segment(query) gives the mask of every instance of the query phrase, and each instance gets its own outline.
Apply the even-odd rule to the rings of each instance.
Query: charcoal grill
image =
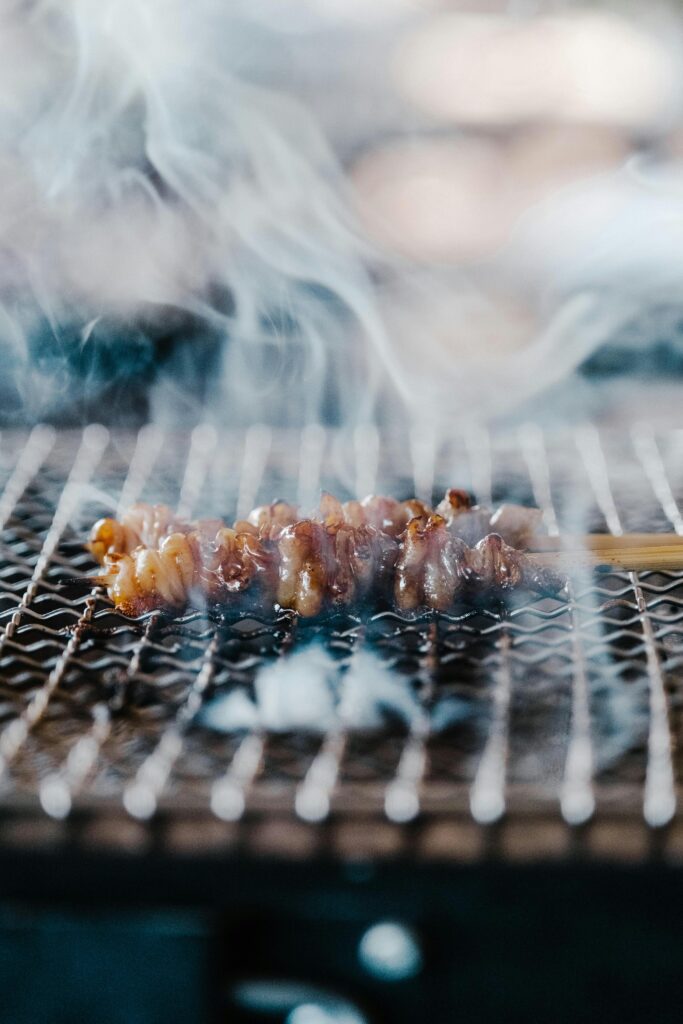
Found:
[[[657,530],[683,532],[683,431],[644,422],[629,430],[592,425],[548,430],[532,423],[500,433],[473,425],[440,440],[428,426],[391,438],[365,427],[351,434],[315,426],[300,432],[272,432],[263,425],[235,435],[203,425],[183,437],[148,425],[136,434],[104,429],[7,431],[0,440],[2,559],[0,571],[0,657],[2,705],[0,724],[0,863],[6,900],[232,906],[236,889],[264,914],[264,893],[273,893],[279,911],[266,919],[280,951],[268,956],[283,972],[284,911],[324,920],[320,902],[312,909],[311,887],[324,876],[323,891],[361,885],[362,920],[386,916],[387,880],[408,864],[414,889],[439,902],[444,876],[463,895],[463,872],[535,865],[534,893],[546,900],[565,883],[547,881],[538,865],[677,867],[683,855],[678,737],[683,676],[683,574],[665,572],[576,574],[567,600],[524,598],[509,606],[461,607],[448,614],[334,614],[308,624],[285,612],[218,619],[198,610],[172,620],[156,612],[132,621],[117,614],[103,592],[69,582],[94,568],[82,542],[92,520],[138,498],[171,503],[185,514],[234,516],[276,496],[312,506],[322,486],[343,496],[375,490],[431,498],[450,483],[469,488],[482,503],[513,500],[540,505],[549,532]],[[343,674],[361,650],[372,650],[416,691],[422,711],[411,725],[359,732],[341,724],[325,735],[257,730],[225,734],[207,728],[201,716],[207,703],[234,687],[250,692],[259,667],[315,641],[331,652]],[[389,1020],[411,1019],[428,994],[399,988]],[[467,712],[445,729],[434,728],[442,702],[455,699]],[[410,918],[417,907],[397,898],[389,908]]]
[[[418,856],[462,859],[491,854],[491,844],[531,857],[581,850],[588,855],[622,857],[655,844],[676,857],[683,841],[677,818],[679,695],[683,678],[683,578],[677,573],[609,574],[574,580],[569,601],[526,599],[508,609],[463,607],[450,614],[405,617],[388,611],[366,615],[333,615],[309,625],[286,613],[243,616],[220,622],[198,610],[173,621],[156,612],[132,621],[117,614],[100,590],[76,594],[68,579],[94,569],[82,541],[93,518],[140,497],[168,501],[184,512],[242,514],[254,503],[280,496],[311,505],[321,486],[343,493],[378,489],[430,498],[449,482],[467,485],[483,503],[507,498],[538,503],[551,533],[576,532],[578,520],[592,530],[683,530],[676,494],[683,484],[683,434],[640,425],[628,435],[588,426],[552,435],[532,425],[495,437],[478,427],[439,445],[427,429],[389,445],[368,429],[350,438],[316,427],[297,435],[273,435],[263,426],[229,437],[200,425],[188,440],[145,426],[137,436],[110,433],[100,425],[58,434],[46,427],[2,437],[3,496],[0,505],[3,546],[0,604],[3,711],[0,733],[2,808],[14,829],[19,819],[50,836],[88,820],[87,834],[128,843],[149,824],[173,846],[191,823],[192,844],[283,845],[304,857],[314,850],[379,857],[407,850]],[[249,689],[260,666],[316,639],[346,666],[364,645],[413,682],[425,707],[411,730],[385,729],[370,735],[339,727],[326,736],[256,732],[220,736],[199,724],[202,704],[230,687]],[[429,728],[435,705],[455,695],[470,712],[458,725],[437,733]],[[620,726],[609,703],[629,695],[629,722]],[[603,758],[603,746],[619,747],[619,727],[629,733],[622,749]],[[134,827],[112,828],[121,817]]]

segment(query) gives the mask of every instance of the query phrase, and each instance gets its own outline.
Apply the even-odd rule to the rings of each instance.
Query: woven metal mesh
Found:
[[[640,427],[630,434],[589,428],[547,435],[535,426],[497,437],[477,428],[438,444],[426,433],[383,441],[371,430],[349,437],[317,429],[273,436],[258,426],[242,436],[217,435],[208,427],[182,438],[146,428],[137,436],[90,427],[83,432],[53,432],[46,428],[3,435],[0,445],[2,553],[0,571],[0,800],[5,811],[57,822],[90,818],[168,823],[183,817],[237,830],[278,819],[292,836],[297,821],[318,832],[350,821],[366,822],[365,848],[381,853],[386,825],[405,832],[407,822],[454,827],[437,852],[470,850],[466,836],[533,819],[559,826],[571,839],[606,816],[659,833],[676,825],[681,685],[683,681],[683,576],[671,573],[614,574],[575,578],[569,601],[522,599],[509,609],[464,607],[453,614],[406,619],[388,612],[372,616],[335,615],[311,625],[286,614],[218,623],[198,611],[172,621],[154,613],[135,622],[116,615],[101,592],[77,593],[64,581],[93,569],[82,540],[93,519],[136,498],[167,501],[188,513],[233,515],[277,495],[311,504],[321,485],[343,495],[374,489],[427,496],[452,483],[472,489],[481,501],[517,500],[541,505],[549,530],[682,530],[676,497],[683,494],[683,433]],[[425,715],[411,730],[397,724],[369,734],[337,729],[327,735],[213,732],[200,723],[203,704],[236,686],[249,693],[259,666],[315,639],[345,665],[361,647],[372,650],[406,678],[424,703]],[[455,698],[467,712],[445,729],[429,729],[440,708]]]

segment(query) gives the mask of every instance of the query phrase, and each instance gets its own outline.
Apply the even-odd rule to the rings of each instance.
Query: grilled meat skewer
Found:
[[[94,526],[89,547],[106,571],[98,578],[121,611],[134,616],[158,607],[177,612],[194,603],[254,608],[274,605],[295,610],[304,617],[316,616],[326,607],[353,607],[363,602],[389,598],[401,612],[422,608],[443,610],[464,594],[503,593],[521,585],[546,593],[558,593],[564,585],[563,577],[544,570],[523,552],[514,550],[499,535],[487,534],[472,548],[453,529],[453,522],[462,529],[465,509],[479,518],[478,530],[486,524],[481,510],[473,510],[457,492],[447,492],[450,519],[433,513],[423,502],[378,497],[342,504],[330,495],[324,495],[316,518],[300,519],[295,508],[279,501],[255,510],[231,529],[213,521],[200,521],[194,527],[172,515],[164,506],[136,506],[120,521],[102,520]]]
[[[327,526],[344,524],[352,528],[367,527],[393,538],[401,536],[410,521],[416,518],[426,521],[434,510],[445,520],[450,533],[472,546],[491,532],[499,533],[510,547],[527,550],[541,531],[542,512],[535,508],[505,504],[494,511],[473,504],[466,491],[450,489],[435,510],[416,498],[402,502],[390,497],[372,495],[360,501],[353,500],[342,503],[332,495],[324,493],[317,512],[310,518]],[[173,533],[187,534],[193,530],[207,532],[216,531],[225,525],[221,520],[201,520],[194,526],[176,515],[165,505],[136,504],[124,513],[120,521],[109,518],[98,520],[91,533],[89,547],[98,562],[102,563],[107,553],[132,553],[138,547],[156,547],[167,536]],[[285,529],[304,519],[298,508],[281,500],[253,509],[247,519],[236,522],[233,528],[239,533],[250,532],[265,541],[276,541]]]
[[[556,594],[563,589],[566,580],[558,574],[544,567],[528,555],[509,546],[499,534],[489,533],[472,548],[450,532],[446,520],[435,513],[426,522],[414,518],[409,524],[401,543],[395,572],[394,599],[397,607],[404,611],[424,607],[444,611],[466,592],[475,595],[488,593],[501,594],[522,587],[541,593]]]

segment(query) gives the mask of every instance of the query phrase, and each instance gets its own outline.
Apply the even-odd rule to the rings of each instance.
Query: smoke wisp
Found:
[[[152,384],[151,414],[160,419],[188,415],[239,424],[259,419],[277,422],[363,422],[394,410],[442,421],[500,412],[567,378],[596,347],[653,304],[680,305],[680,191],[675,160],[663,155],[669,171],[664,184],[626,164],[535,202],[494,250],[471,265],[449,260],[447,249],[431,260],[393,252],[368,233],[349,175],[353,147],[391,130],[418,141],[443,119],[402,105],[393,93],[396,57],[411,51],[394,45],[432,15],[411,5],[398,5],[392,18],[359,28],[355,7],[330,28],[331,9],[302,3],[243,5],[204,0],[117,0],[15,0],[0,11],[0,345],[4,417],[29,420],[78,406],[122,380]],[[668,93],[651,126],[615,116],[620,128],[655,141],[675,125],[681,83],[660,67],[657,80]],[[541,28],[577,48],[591,25],[577,14]],[[617,69],[626,82],[631,68],[650,68],[658,53],[648,42],[645,65],[631,34],[622,32],[625,56]],[[522,319],[512,315],[504,294],[522,295]],[[451,129],[457,148],[470,144],[458,126]],[[474,27],[483,47],[499,35]],[[581,117],[585,112],[560,105],[562,117]],[[467,99],[459,80],[459,117]],[[368,103],[352,88],[356,76]],[[619,95],[619,79],[606,100]]]

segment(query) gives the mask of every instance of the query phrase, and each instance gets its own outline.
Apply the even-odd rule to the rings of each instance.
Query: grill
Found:
[[[312,505],[321,486],[345,496],[376,490],[430,498],[449,483],[470,488],[482,503],[512,500],[539,504],[551,534],[578,530],[683,530],[676,494],[683,493],[683,432],[644,423],[629,431],[591,425],[549,431],[532,424],[497,434],[477,425],[440,441],[428,427],[389,439],[368,428],[351,435],[315,426],[297,434],[254,427],[243,434],[218,434],[208,425],[180,437],[147,425],[137,435],[92,425],[81,431],[8,431],[1,438],[0,694],[1,844],[41,846],[64,842],[102,849],[190,851],[223,850],[294,857],[383,858],[399,856],[455,861],[500,857],[520,860],[564,857],[640,859],[654,854],[678,860],[683,852],[683,832],[677,812],[680,712],[683,679],[683,573],[577,575],[567,601],[525,598],[510,607],[464,608],[410,619],[387,611],[365,616],[335,614],[315,623],[297,622],[289,613],[218,620],[198,611],[171,621],[156,612],[134,621],[117,615],[101,591],[77,592],[64,581],[94,568],[82,540],[93,519],[138,498],[167,501],[185,514],[234,516],[276,496]],[[337,660],[341,680],[361,651],[372,650],[418,694],[420,710],[409,729],[399,724],[361,733],[340,721],[326,735],[258,730],[221,734],[202,725],[201,709],[218,694],[238,687],[249,695],[258,668],[316,640]],[[438,725],[454,702],[462,713],[446,727]]]

